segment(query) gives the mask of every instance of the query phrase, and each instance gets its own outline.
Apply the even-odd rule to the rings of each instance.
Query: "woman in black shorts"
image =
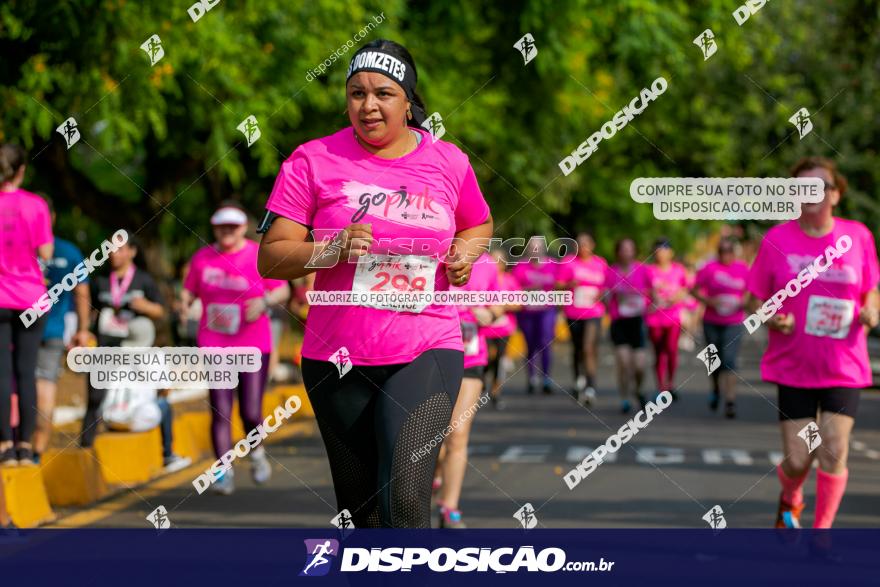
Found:
[[[605,283],[611,319],[610,334],[615,350],[619,391],[622,403],[621,412],[628,413],[632,409],[630,398],[633,394],[643,408],[647,399],[640,393],[646,365],[645,344],[646,335],[644,317],[649,300],[651,285],[647,266],[635,260],[637,249],[634,241],[629,238],[623,238],[617,242],[615,249],[616,263],[608,268]]]
[[[783,459],[776,471],[782,487],[776,521],[776,527],[799,527],[804,504],[802,487],[815,457],[818,461],[814,528],[830,528],[845,491],[848,476],[847,455],[861,390],[872,383],[867,350],[866,331],[880,322],[880,293],[876,290],[880,274],[872,232],[861,223],[833,216],[833,210],[846,190],[847,182],[831,160],[811,156],[798,162],[791,172],[794,177],[822,179],[825,194],[823,202],[803,204],[800,218],[773,227],[766,233],[748,277],[749,310],[754,313],[745,320],[750,330],[766,319],[770,338],[760,366],[763,380],[778,384],[778,408],[783,440]]]

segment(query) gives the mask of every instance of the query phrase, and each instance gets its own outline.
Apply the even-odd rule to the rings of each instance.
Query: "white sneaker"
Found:
[[[267,458],[264,448],[261,446],[251,452],[250,456],[252,461],[251,470],[252,477],[255,483],[259,485],[264,485],[270,480],[272,473],[272,468]]]
[[[163,469],[165,473],[171,473],[182,470],[190,465],[192,461],[189,457],[183,457],[173,454],[164,460],[164,467]]]
[[[211,487],[213,493],[221,495],[230,495],[235,491],[234,482],[234,473],[231,468],[224,473],[219,479],[215,481]]]
[[[592,405],[595,400],[597,395],[595,389],[591,387],[586,387],[582,393],[580,397],[582,404],[586,406]]]

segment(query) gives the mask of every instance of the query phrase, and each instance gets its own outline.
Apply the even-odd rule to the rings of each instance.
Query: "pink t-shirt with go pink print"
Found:
[[[10,192],[0,192],[0,308],[22,310],[31,306],[47,291],[45,282],[38,260],[37,247],[53,242],[50,213],[46,202],[38,196],[24,190],[18,189]]]
[[[856,221],[834,218],[834,227],[828,235],[816,238],[806,235],[795,220],[775,226],[766,233],[747,279],[748,290],[760,300],[765,301],[782,288],[818,257],[823,268],[827,263],[827,250],[833,250],[840,237],[847,236],[852,240],[851,248],[833,261],[830,266],[796,295],[783,301],[779,314],[794,314],[794,329],[789,335],[769,329],[769,342],[761,362],[761,373],[764,380],[792,387],[811,388],[841,387],[860,388],[871,385],[871,371],[869,363],[865,330],[857,318],[865,295],[877,286],[880,273],[873,235],[864,225]]]
[[[488,364],[488,349],[486,339],[486,329],[478,326],[477,320],[472,311],[475,306],[457,306],[462,332],[462,340],[464,348],[464,369],[476,366],[484,366]],[[496,261],[484,253],[474,264],[470,279],[463,287],[451,286],[450,291],[500,291]]]
[[[371,224],[374,244],[368,255],[353,264],[344,259],[331,268],[317,270],[314,291],[368,292],[373,291],[392,293],[396,290],[443,291],[450,289],[443,260],[455,233],[485,223],[490,213],[467,157],[455,146],[442,140],[434,141],[426,131],[413,129],[422,136],[416,150],[397,159],[383,159],[368,152],[357,143],[352,127],[346,127],[335,134],[302,144],[282,165],[266,207],[273,212],[314,230],[318,242],[353,223]],[[342,347],[347,348],[353,365],[383,365],[407,363],[429,349],[463,350],[460,326],[455,306],[429,305],[412,312],[388,305],[373,307],[343,305],[311,305],[301,355],[307,358],[326,361]]]
[[[197,332],[197,342],[200,347],[254,346],[263,354],[271,352],[272,344],[269,317],[265,312],[252,322],[246,320],[246,300],[262,297],[265,292],[284,286],[285,282],[281,280],[263,278],[257,271],[257,256],[259,244],[247,239],[243,248],[233,253],[222,253],[213,245],[202,247],[194,255],[183,287],[201,300],[203,309]]]

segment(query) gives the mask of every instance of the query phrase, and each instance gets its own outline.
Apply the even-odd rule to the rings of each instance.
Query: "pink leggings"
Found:
[[[656,357],[655,370],[659,391],[672,390],[674,386],[674,378],[678,363],[678,343],[681,330],[681,324],[658,326],[649,326],[649,336],[654,348]]]

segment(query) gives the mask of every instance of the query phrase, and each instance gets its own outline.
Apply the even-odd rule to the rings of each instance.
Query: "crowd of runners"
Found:
[[[762,379],[776,385],[784,457],[777,470],[781,488],[776,526],[799,527],[804,504],[802,488],[814,458],[818,459],[815,526],[830,528],[847,483],[847,449],[862,389],[871,385],[865,332],[880,321],[877,253],[870,229],[831,213],[846,191],[846,181],[831,160],[807,157],[794,165],[792,176],[821,178],[825,186],[824,202],[803,205],[801,218],[770,228],[753,258],[745,260],[738,239],[725,235],[712,256],[691,267],[679,259],[670,239],[658,235],[649,251],[639,251],[635,238],[619,238],[608,261],[597,254],[595,238],[587,231],[576,233],[577,252],[562,258],[548,256],[543,237],[529,239],[523,261],[512,263],[501,250],[487,250],[494,220],[468,159],[458,148],[424,131],[425,105],[416,92],[417,69],[406,48],[383,39],[363,46],[351,61],[345,89],[351,126],[299,146],[283,164],[267,203],[261,242],[247,238],[249,215],[237,202],[226,202],[211,213],[212,242],[194,253],[183,271],[175,305],[170,308],[136,257],[139,247],[134,237],[109,255],[109,269],[79,283],[50,313],[26,327],[18,316],[59,279],[84,258],[71,244],[52,235],[51,211],[45,200],[22,189],[25,155],[11,144],[0,150],[0,464],[33,464],[47,447],[53,390],[38,382],[54,382],[65,345],[150,346],[155,338],[153,323],[173,313],[185,338],[202,347],[255,346],[262,355],[262,370],[243,374],[236,390],[210,389],[212,439],[217,459],[232,448],[230,419],[235,394],[246,431],[258,426],[273,346],[278,346],[267,311],[273,306],[304,308],[303,291],[442,291],[571,290],[570,306],[428,306],[412,312],[391,304],[313,306],[308,308],[301,351],[302,378],[327,452],[339,511],[348,510],[356,527],[430,527],[435,503],[441,528],[464,528],[461,504],[469,433],[482,398],[503,410],[503,390],[512,372],[507,345],[517,329],[525,338],[527,390],[530,394],[570,393],[573,400],[590,410],[602,389],[616,388],[622,413],[632,412],[666,389],[675,397],[679,355],[713,345],[718,365],[707,384],[709,409],[736,418],[737,350],[747,333],[742,323],[754,313],[771,332],[761,365]],[[561,312],[570,332],[574,388],[562,391],[553,379],[556,327]],[[106,405],[106,391],[90,388],[80,444],[91,446]],[[599,341],[608,332],[617,370],[615,380],[598,382]],[[268,483],[271,469],[262,446],[250,453],[253,481]],[[179,461],[171,451],[168,403],[158,396],[168,465]],[[818,451],[809,450],[798,434],[813,421],[824,441]],[[212,490],[225,495],[235,490],[231,467],[214,478]],[[9,401],[14,385],[19,401],[17,433],[13,434]],[[76,313],[65,344],[64,315]],[[428,243],[415,253],[405,242]],[[0,524],[10,524],[0,506]]]

